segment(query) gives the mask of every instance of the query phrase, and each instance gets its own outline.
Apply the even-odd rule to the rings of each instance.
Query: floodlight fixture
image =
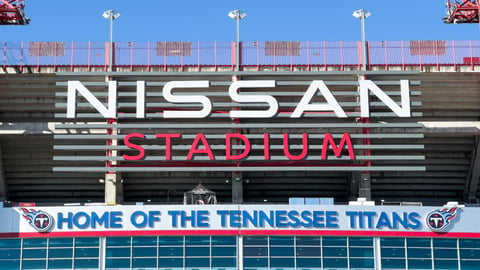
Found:
[[[354,11],[352,15],[357,18],[360,19],[363,17],[366,18],[370,17],[372,15],[369,11],[362,9]]]
[[[362,54],[363,70],[367,70],[367,52],[366,54],[367,47],[365,39],[365,19],[371,16],[372,15],[369,11],[362,9],[354,11],[352,15],[356,18],[361,20],[361,34],[362,50]]]
[[[106,10],[102,15],[105,19],[109,20],[110,24],[109,39],[109,70],[107,71],[114,71],[112,70],[113,60],[113,20],[117,19],[120,17],[120,13],[116,11],[112,10]]]
[[[102,16],[106,19],[110,19],[110,17],[113,21],[114,20],[120,17],[121,15],[120,13],[113,10],[108,10],[104,12]]]
[[[238,10],[234,10],[229,12],[228,16],[233,19],[242,19],[246,17],[246,13],[242,11]]]
[[[239,21],[244,18],[246,17],[246,13],[237,9],[238,10],[233,10],[228,13],[228,16],[236,21],[236,44],[235,57],[236,67],[236,71],[239,71],[239,54],[240,56],[239,47],[240,40],[239,35]]]

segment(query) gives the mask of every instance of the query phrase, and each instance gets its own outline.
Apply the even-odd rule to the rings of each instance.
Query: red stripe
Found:
[[[254,235],[270,235],[293,236],[345,236],[390,237],[429,237],[436,238],[440,237],[451,238],[480,238],[480,233],[446,233],[424,232],[416,232],[376,231],[352,231],[330,230],[146,230],[142,231],[78,231],[42,233],[1,233],[0,238],[29,238],[52,237],[91,237],[114,236],[180,236],[184,235],[188,236],[199,235],[241,235],[245,236]]]

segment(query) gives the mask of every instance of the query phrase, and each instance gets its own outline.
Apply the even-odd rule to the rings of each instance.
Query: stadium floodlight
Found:
[[[235,49],[236,54],[235,58],[236,62],[236,71],[239,71],[239,54],[240,56],[239,49],[239,21],[244,18],[246,17],[246,13],[242,11],[238,10],[233,10],[229,12],[228,16],[236,21],[236,51]]]
[[[365,32],[365,19],[371,16],[372,15],[369,11],[362,9],[354,11],[352,15],[356,18],[361,20],[361,25],[362,53],[363,70],[367,69],[366,49]]]
[[[121,14],[120,13],[113,10],[106,10],[102,15],[105,19],[109,20],[110,24],[109,39],[109,72],[114,71],[112,70],[113,60],[113,20],[117,19],[119,18]]]

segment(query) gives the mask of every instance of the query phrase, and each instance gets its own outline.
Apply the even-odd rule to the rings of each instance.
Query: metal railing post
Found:
[[[384,43],[385,53],[385,70],[388,70],[388,57],[387,46],[387,42],[385,39]]]
[[[147,45],[147,71],[150,71],[150,43],[148,40]]]
[[[456,65],[456,53],[455,46],[455,42],[456,41],[452,40],[452,44],[453,56],[453,63],[455,72],[457,70]]]

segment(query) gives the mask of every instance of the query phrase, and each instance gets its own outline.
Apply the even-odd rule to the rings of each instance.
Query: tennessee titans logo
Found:
[[[456,218],[457,214],[457,207],[454,207],[450,208],[445,208],[441,210],[437,210],[432,212],[427,215],[426,221],[428,226],[432,231],[439,232],[443,231],[450,224],[452,220]]]
[[[23,216],[29,223],[33,228],[42,233],[51,231],[51,228],[52,230],[54,224],[54,220],[52,216],[45,212],[44,211],[31,209],[21,208]]]

